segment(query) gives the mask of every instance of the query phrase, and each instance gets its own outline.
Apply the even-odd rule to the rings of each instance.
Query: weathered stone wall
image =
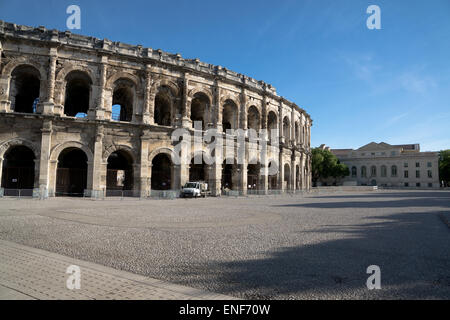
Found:
[[[278,189],[307,190],[311,186],[310,157],[310,129],[313,121],[302,108],[278,95],[272,86],[226,69],[161,51],[52,30],[20,26],[0,21],[0,168],[7,150],[16,145],[28,146],[35,154],[35,187],[50,195],[54,195],[59,154],[68,148],[82,149],[88,160],[87,191],[102,191],[106,189],[108,156],[120,149],[131,158],[135,193],[144,196],[150,194],[153,158],[162,153],[172,156],[175,148],[170,135],[178,128],[186,128],[192,132],[192,118],[200,116],[204,129],[215,128],[221,133],[224,125],[234,129],[248,129],[251,123],[255,130],[268,129],[268,113],[273,112],[276,116],[276,127],[279,131],[280,150],[268,150],[266,158],[279,160]],[[247,143],[245,163],[235,168],[233,179],[239,183],[234,187],[243,193],[247,191],[247,165],[254,160],[261,162],[256,144]],[[189,179],[189,164],[172,165],[171,189],[177,189]],[[32,93],[22,92],[36,78],[39,84],[38,101],[31,112],[17,112]],[[208,178],[214,195],[221,193],[222,162],[208,166]],[[121,107],[120,119],[114,119],[112,107],[119,100]],[[86,114],[85,119],[68,115],[70,108]],[[259,187],[267,191],[269,186],[268,177],[263,175]],[[194,104],[201,109],[192,113]],[[250,107],[253,113],[249,118]]]

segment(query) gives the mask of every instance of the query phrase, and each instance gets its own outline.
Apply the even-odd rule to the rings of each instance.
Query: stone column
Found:
[[[278,111],[279,116],[279,130],[280,144],[286,143],[285,142],[285,138],[283,134],[283,105],[281,100],[280,99]]]
[[[105,168],[103,164],[103,144],[104,130],[103,126],[99,126],[96,130],[94,145],[93,159],[91,165],[87,167],[90,169],[88,173],[88,180],[89,182],[87,186],[88,190],[91,190],[91,197],[104,197],[106,188],[106,181],[103,181],[102,177],[107,174],[104,172]]]
[[[49,186],[49,174],[50,156],[51,146],[52,124],[52,120],[45,120],[42,127],[41,132],[41,144],[40,148],[39,171],[39,189],[41,198],[45,198],[49,195],[53,195],[56,190],[53,190],[54,186]],[[53,173],[56,174],[56,171]]]
[[[279,165],[278,176],[278,189],[282,191],[284,191],[285,190],[284,185],[284,169],[283,160],[283,156],[282,151],[283,153],[282,147],[280,147],[279,154],[279,162],[278,167]]]
[[[150,188],[148,176],[149,176],[149,164],[148,160],[149,152],[148,153],[149,147],[149,141],[150,137],[145,133],[143,133],[140,138],[140,166],[139,179],[140,193],[140,197],[149,197]]]
[[[240,96],[240,104],[241,102],[240,109],[240,121],[239,128],[246,130],[247,128],[247,108],[246,110],[247,102],[247,97],[246,93],[245,88],[242,88]]]
[[[183,95],[182,100],[182,116],[181,123],[182,127],[187,128],[191,128],[192,126],[190,115],[191,113],[188,96],[189,84],[189,73],[185,72],[184,77]]]
[[[54,115],[54,99],[56,71],[57,52],[57,48],[50,48],[49,59],[49,65],[47,77],[47,87],[46,100],[38,104],[37,108],[37,112],[48,115]]]
[[[173,167],[172,172],[173,170],[172,179],[172,184],[171,189],[176,191],[181,189],[181,172],[182,166],[179,164],[173,164]]]
[[[8,99],[9,88],[10,78],[9,76],[2,74],[0,74],[0,112],[11,112],[10,107],[11,103]],[[0,42],[0,67],[1,65],[1,57],[3,50],[1,40]]]
[[[218,80],[216,80],[214,88],[214,100],[213,104],[214,110],[214,121],[212,121],[217,129],[217,132],[222,133],[223,130],[222,125],[222,112],[219,110],[221,109],[220,102],[221,92],[220,85]]]
[[[142,120],[144,124],[148,124],[153,125],[154,123],[154,108],[150,108],[151,104],[151,95],[150,97],[151,83],[152,79],[151,78],[151,73],[150,69],[151,67],[152,66],[148,65],[146,66],[145,77],[144,99],[143,113],[143,117]]]
[[[296,142],[295,127],[295,112],[294,107],[290,107],[292,108],[291,115],[291,119],[290,123],[291,127],[290,126],[291,131],[290,135],[291,137],[290,139],[292,143],[290,143],[291,147],[292,147],[296,146]]]

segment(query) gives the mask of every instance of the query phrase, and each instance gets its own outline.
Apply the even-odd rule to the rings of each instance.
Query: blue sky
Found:
[[[77,33],[133,44],[137,44],[174,53],[180,52],[185,58],[198,58],[206,62],[220,65],[274,85],[279,94],[305,108],[314,120],[312,131],[312,146],[324,143],[334,148],[356,148],[372,141],[395,144],[420,143],[422,150],[450,149],[450,0],[414,1],[393,0],[387,1],[338,0],[220,1],[181,1],[44,1],[0,0],[0,19],[14,23],[66,30],[67,5],[76,4],[81,7],[81,29]],[[370,30],[366,28],[367,8],[371,3],[381,7],[381,30]]]

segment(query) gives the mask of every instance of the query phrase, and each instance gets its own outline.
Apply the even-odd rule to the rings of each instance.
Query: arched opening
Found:
[[[290,122],[288,117],[284,117],[283,122],[283,135],[285,139],[285,141],[287,144],[290,140]]]
[[[248,109],[247,122],[248,129],[252,129],[256,131],[257,132],[259,132],[260,126],[260,115],[258,109],[254,106],[252,106]]]
[[[260,165],[259,163],[257,164],[248,164],[247,169],[247,178],[248,190],[259,190],[260,188]]]
[[[276,130],[278,127],[277,122],[277,118],[276,114],[272,111],[270,111],[267,118],[267,126],[269,142],[271,140],[272,136],[272,130]],[[277,134],[276,132],[275,134]]]
[[[131,122],[133,113],[134,87],[134,83],[127,79],[120,79],[115,82],[114,86],[113,97],[112,105],[113,103],[112,115],[112,119],[118,121],[122,121]]]
[[[66,93],[65,98],[64,111],[65,115],[70,116],[80,116],[80,114],[87,114],[89,109],[90,98],[92,81],[89,76],[89,75],[84,72],[80,71],[71,71],[66,77]]]
[[[32,150],[24,146],[12,146],[5,153],[3,162],[2,179],[2,187],[5,189],[3,193],[7,196],[19,195],[18,190],[21,190],[20,195],[24,195],[31,196],[34,187],[35,171],[35,156]]]
[[[376,177],[377,175],[377,170],[376,166],[371,166],[371,177]]]
[[[279,170],[278,165],[276,161],[273,160],[269,162],[268,169],[269,174],[268,177],[268,189],[270,190],[274,190],[278,189],[278,176]]]
[[[353,178],[357,176],[357,168],[354,166],[352,166],[351,170],[351,174]]]
[[[202,124],[201,129],[206,130],[208,116],[209,104],[209,99],[205,94],[201,93],[196,93],[191,103],[191,113],[190,118],[192,121],[192,125],[194,128],[194,122],[199,120]]]
[[[123,150],[119,150],[110,154],[107,161],[107,187],[106,196],[112,196],[123,195],[122,191],[133,191],[133,160],[129,153]]]
[[[290,166],[287,164],[285,164],[284,167],[284,189],[286,190],[290,190],[291,188],[290,170]]]
[[[300,138],[299,123],[297,122],[295,122],[295,142],[297,145],[300,141]]]
[[[301,189],[301,180],[300,169],[299,165],[296,165],[296,189],[299,190]]]
[[[171,189],[172,181],[172,162],[168,154],[160,153],[153,158],[152,163],[151,190],[167,190]]]
[[[56,184],[56,196],[83,196],[87,183],[87,163],[88,159],[84,151],[78,148],[74,148],[70,147],[63,150],[59,155],[58,160]]]
[[[197,156],[192,158],[189,170],[189,181],[201,181],[208,182],[208,177],[207,166],[202,156],[201,161],[199,155]]]
[[[222,122],[223,132],[226,132],[226,130],[231,129],[237,129],[238,127],[238,109],[236,105],[232,100],[228,99],[227,101],[226,99],[223,109],[222,118]]]
[[[365,166],[362,166],[361,169],[361,177],[365,177],[363,178],[367,177],[367,170]]]
[[[385,165],[382,165],[381,168],[381,177],[386,177],[387,175],[387,169]]]
[[[221,183],[222,189],[227,190],[233,190],[234,185],[233,182],[233,169],[235,169],[235,164],[233,163],[228,163],[225,159],[222,165],[222,176]]]
[[[170,126],[172,121],[172,102],[170,90],[167,86],[162,86],[159,90],[155,97],[155,103],[154,120],[156,124],[166,126]]]
[[[22,65],[15,68],[11,75],[10,98],[13,112],[28,113],[35,113],[37,104],[39,102],[40,86],[40,73],[35,67],[27,65]]]

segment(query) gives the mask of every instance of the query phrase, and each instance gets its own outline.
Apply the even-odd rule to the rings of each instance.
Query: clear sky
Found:
[[[196,58],[209,63],[220,65],[274,85],[279,94],[303,107],[313,117],[312,146],[324,143],[334,148],[356,148],[372,141],[395,144],[420,143],[422,150],[450,149],[450,0],[391,0],[387,1],[375,0],[290,0],[269,1],[261,0],[229,0],[115,1],[46,1],[0,0],[0,19],[20,24],[66,30],[66,8],[72,3],[81,7],[81,28],[77,33],[179,53],[186,58]],[[370,30],[366,27],[367,7],[373,3],[381,8],[381,30]]]

